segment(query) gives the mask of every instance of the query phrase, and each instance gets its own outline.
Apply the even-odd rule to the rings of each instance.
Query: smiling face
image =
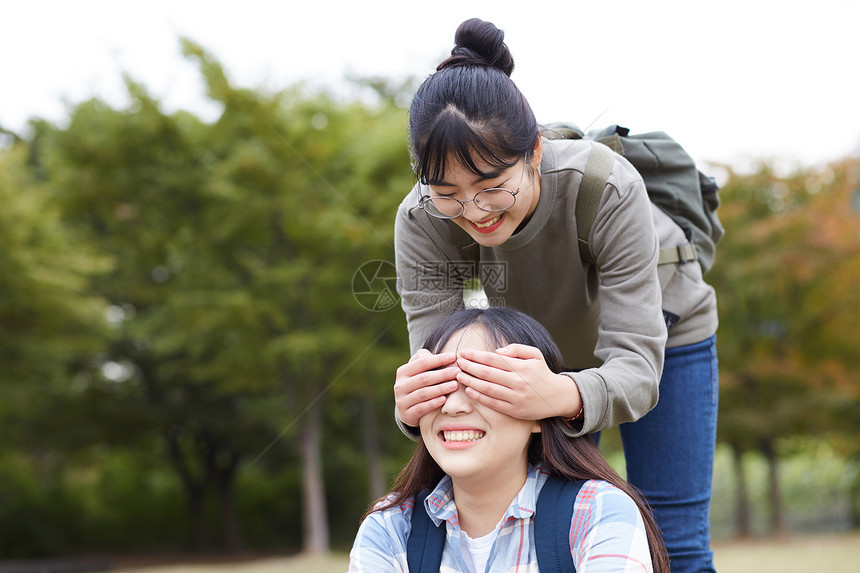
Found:
[[[480,483],[488,484],[492,482],[511,483],[515,480],[524,480],[527,469],[527,450],[532,433],[540,432],[539,422],[513,418],[482,405],[468,398],[461,383],[458,390],[448,395],[446,402],[442,407],[423,416],[419,422],[422,438],[430,454],[443,470],[458,483],[478,479]],[[455,352],[461,349],[496,350],[492,340],[480,325],[476,324],[456,332],[439,352]]]
[[[531,216],[537,206],[540,194],[540,180],[537,169],[541,159],[541,147],[537,146],[531,159],[527,162],[523,159],[507,169],[495,173],[491,167],[477,162],[477,166],[481,171],[488,173],[491,177],[481,177],[449,157],[443,180],[430,186],[430,195],[451,197],[468,202],[462,215],[451,220],[466,231],[481,246],[492,247],[500,245],[512,236],[519,226]],[[516,202],[511,208],[500,212],[488,212],[478,208],[472,200],[477,193],[486,189],[499,187],[504,188],[516,193]]]

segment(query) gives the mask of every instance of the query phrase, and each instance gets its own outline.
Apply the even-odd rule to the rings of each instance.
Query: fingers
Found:
[[[512,417],[519,417],[513,405],[508,402],[487,396],[467,387],[466,390],[467,395],[473,400],[493,410]]]
[[[458,353],[457,360],[457,364],[461,369],[466,370],[479,377],[483,377],[487,375],[491,375],[491,370],[496,372],[503,371],[511,372],[514,368],[513,359],[490,351],[470,350],[462,350]]]
[[[456,377],[460,370],[454,363],[455,355],[451,353],[435,355],[425,350],[416,353],[408,362],[397,369],[394,391],[397,415],[402,422],[411,426],[417,426],[421,417],[429,412],[441,407],[445,401],[445,396],[455,391],[458,387]]]
[[[434,399],[457,390],[457,384],[456,377],[460,371],[457,367],[429,372],[402,381],[398,381],[395,385],[395,399],[400,407],[402,399],[404,408],[410,407],[416,403]]]
[[[512,343],[497,350],[496,352],[506,357],[525,359],[544,359],[543,355],[539,349],[535,347],[521,344]]]
[[[457,377],[458,381],[466,386],[466,394],[475,401],[509,416],[522,419],[540,419],[553,415],[553,409],[557,407],[552,378],[556,376],[548,368],[541,352],[536,348],[526,345],[512,344],[492,352],[462,349],[458,354],[457,366],[462,370]]]
[[[531,346],[519,344],[510,344],[495,351],[485,351],[470,349],[464,349],[459,352],[459,356],[473,362],[482,364],[503,370],[512,371],[517,367],[515,360],[545,360],[539,349]]]
[[[399,367],[397,373],[394,388],[396,399],[407,394],[416,394],[416,398],[421,398],[426,399],[434,397],[434,393],[433,386],[445,382],[452,381],[460,371],[459,367],[453,365],[446,368],[435,368],[428,370],[423,369],[415,372],[407,368],[410,364]]]
[[[522,378],[526,364],[518,358],[501,355],[495,352],[472,350],[461,350],[455,364],[463,371],[476,378],[508,386],[517,383],[516,380]]]
[[[409,426],[418,427],[421,417],[443,406],[447,397],[443,395],[427,401],[417,403],[402,411],[398,405],[396,414],[403,423]]]
[[[415,361],[415,360],[423,357],[432,356],[432,353],[428,350],[424,348],[420,348],[410,359],[409,362],[411,362]]]
[[[457,389],[456,375],[461,371],[455,366],[439,370],[432,370],[415,375],[402,377],[398,375],[394,387],[395,399],[398,409],[404,411],[421,402],[434,399],[452,392]]]
[[[462,371],[457,376],[457,381],[465,386],[466,394],[482,403],[491,407],[497,402],[503,403],[509,405],[512,401],[516,399],[516,392],[507,386],[491,380]]]
[[[433,370],[453,363],[456,358],[455,353],[433,354],[423,348],[417,352],[408,362],[397,369],[396,374],[398,378],[415,376],[429,370]]]
[[[404,390],[405,385],[395,385],[395,399],[397,415],[402,422],[411,426],[418,426],[419,421],[422,416],[441,407],[445,403],[447,395],[455,391],[460,385],[454,378],[459,370],[453,368],[445,379],[425,386],[421,386],[410,392]]]

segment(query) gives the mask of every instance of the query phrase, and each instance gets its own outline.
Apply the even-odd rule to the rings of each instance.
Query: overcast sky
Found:
[[[180,53],[178,37],[188,36],[218,57],[236,84],[279,89],[302,80],[339,89],[344,74],[426,77],[452,47],[454,29],[465,18],[482,17],[502,27],[516,63],[513,77],[534,108],[540,122],[568,120],[583,126],[619,123],[637,131],[664,130],[683,143],[699,161],[727,162],[741,168],[758,158],[777,159],[784,165],[815,165],[860,152],[860,2],[851,0],[819,0],[808,2],[758,0],[709,2],[653,1],[447,1],[283,2],[248,0],[241,2],[154,1],[146,2],[55,1],[2,2],[3,27],[0,37],[0,126],[24,133],[28,117],[39,116],[62,122],[68,102],[77,102],[95,95],[122,106],[123,100],[122,72],[142,82],[171,109],[185,108],[211,119],[216,110],[205,102],[198,72]]]

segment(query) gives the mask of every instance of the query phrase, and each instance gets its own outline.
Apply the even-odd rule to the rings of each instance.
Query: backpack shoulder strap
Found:
[[[585,480],[570,481],[550,475],[540,492],[536,506],[534,539],[540,572],[576,573],[576,570],[571,553],[569,540],[571,523],[576,498]]]
[[[424,502],[429,492],[425,490],[418,494],[415,498],[411,522],[411,530],[407,542],[407,554],[408,572],[413,573],[437,573],[440,568],[446,533],[445,523],[436,526],[427,513]]]
[[[577,235],[580,254],[582,261],[588,264],[597,264],[590,248],[589,236],[613,165],[615,161],[613,152],[606,146],[595,141],[592,145],[592,149],[586,165],[578,192],[575,209],[575,215],[577,226]]]

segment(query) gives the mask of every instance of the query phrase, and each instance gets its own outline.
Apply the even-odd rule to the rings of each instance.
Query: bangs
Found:
[[[570,371],[564,364],[564,360],[560,351],[549,333],[538,321],[526,314],[510,308],[492,306],[485,309],[461,309],[444,319],[427,338],[423,347],[436,355],[459,331],[472,326],[482,329],[491,348],[498,348],[514,343],[535,347],[541,352],[548,367],[554,373]]]
[[[520,158],[518,155],[511,155],[505,151],[509,147],[509,143],[503,133],[499,133],[489,125],[474,126],[453,106],[449,106],[438,118],[423,142],[417,142],[416,151],[415,173],[422,184],[433,185],[443,181],[449,160],[453,161],[479,177],[490,178],[515,165]]]
[[[488,346],[497,348],[508,344],[512,341],[507,339],[494,320],[485,321],[485,309],[463,309],[447,318],[428,338],[423,346],[432,353],[438,354],[446,344],[454,338],[461,338],[464,332],[457,336],[457,333],[472,327],[476,327],[482,330],[485,338],[488,338]],[[456,347],[459,348],[459,340]]]

